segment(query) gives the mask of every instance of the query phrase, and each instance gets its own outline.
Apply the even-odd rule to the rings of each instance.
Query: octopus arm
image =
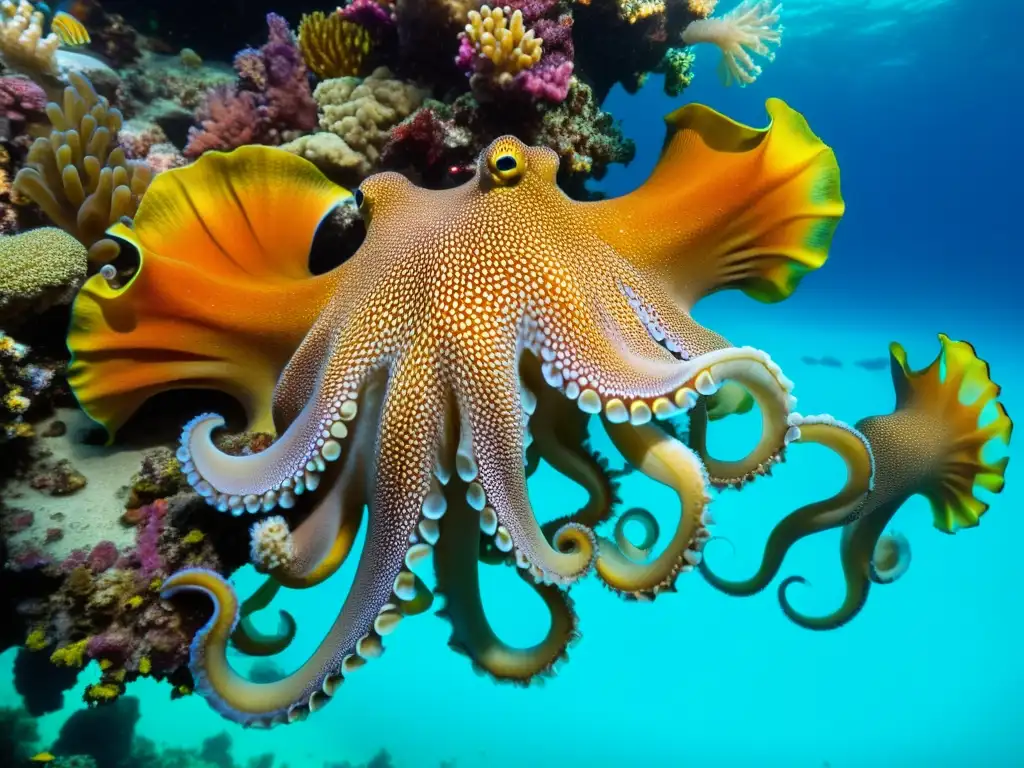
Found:
[[[411,569],[431,556],[433,546],[415,537],[432,484],[431,479],[443,411],[441,396],[414,372],[423,369],[422,361],[397,365],[390,378],[381,411],[372,480],[366,479],[371,489],[367,536],[351,589],[335,622],[310,658],[297,671],[274,683],[252,683],[234,671],[226,654],[227,642],[239,615],[239,605],[233,589],[221,577],[209,571],[187,570],[172,575],[162,587],[165,598],[181,590],[205,592],[215,604],[214,616],[195,638],[189,663],[198,689],[225,717],[247,725],[269,725],[295,721],[323,707],[337,691],[344,678],[384,652],[382,639],[393,631],[406,613],[403,604],[418,612],[423,608],[418,581]],[[409,442],[409,434],[421,435],[421,439]]]
[[[465,484],[457,480],[448,485],[448,506],[441,523],[440,538],[435,547],[435,569],[438,593],[446,597],[446,605],[438,613],[452,624],[452,634],[448,644],[454,649],[469,656],[473,663],[498,680],[520,683],[527,683],[536,676],[550,673],[555,663],[566,656],[567,647],[578,637],[577,618],[568,595],[555,586],[535,583],[525,570],[518,571],[540,596],[549,612],[550,626],[543,639],[529,648],[516,648],[501,640],[488,621],[482,600],[478,559],[481,541],[479,513],[466,502]]]
[[[995,494],[1002,490],[1009,457],[990,458],[985,455],[990,443],[1001,443],[1008,449],[1013,424],[999,399],[1000,387],[991,380],[989,368],[970,344],[939,334],[940,352],[931,364],[920,370],[911,370],[903,347],[894,343],[890,347],[892,373],[896,395],[896,409],[890,414],[862,419],[856,426],[869,442],[875,461],[875,484],[854,520],[845,525],[840,553],[848,592],[841,607],[827,617],[806,617],[791,606],[785,592],[790,583],[804,583],[803,577],[789,577],[779,587],[779,600],[786,615],[798,625],[813,629],[833,629],[851,620],[865,604],[871,582],[888,583],[902,575],[909,563],[909,543],[897,534],[884,534],[889,522],[910,496],[920,494],[930,501],[935,527],[946,534],[978,525],[989,504],[976,496],[976,486]]]
[[[802,443],[818,444],[829,448],[841,457],[847,467],[847,479],[842,488],[829,499],[806,505],[791,513],[773,528],[764,549],[761,565],[753,576],[743,581],[732,581],[722,578],[710,568],[706,554],[700,565],[701,573],[713,587],[733,596],[750,596],[763,590],[777,574],[788,551],[798,540],[815,533],[842,526],[857,515],[871,489],[874,469],[870,447],[866,438],[853,428],[827,417],[794,418],[800,436],[795,439]]]
[[[210,388],[228,392],[244,405],[251,428],[272,431],[271,400],[277,378],[337,286],[337,272],[313,277],[308,270],[309,249],[320,221],[350,193],[330,182],[311,164],[286,152],[266,147],[243,147],[229,154],[210,152],[193,165],[159,174],[146,193],[132,227],[119,222],[108,233],[135,246],[141,264],[127,286],[115,289],[99,274],[88,280],[76,299],[67,342],[73,356],[67,377],[84,410],[113,434],[146,399],[164,390],[183,388]]]
[[[822,266],[844,206],[840,192],[838,165],[832,150],[813,134],[804,118],[779,99],[769,99],[766,105],[771,121],[767,128],[758,129],[739,124],[703,105],[688,105],[667,116],[668,134],[661,158],[649,179],[634,192],[619,198],[585,205],[592,226],[599,236],[643,272],[658,278],[686,310],[705,295],[726,288],[739,288],[757,300],[772,302],[788,297],[805,274]]]

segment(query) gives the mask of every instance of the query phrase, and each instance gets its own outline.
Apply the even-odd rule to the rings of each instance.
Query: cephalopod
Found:
[[[680,573],[692,570],[709,535],[705,508],[713,486],[700,456],[656,422],[688,412],[730,382],[743,386],[762,413],[762,436],[748,458],[725,469],[730,483],[762,474],[800,432],[789,381],[764,351],[734,345],[691,318],[692,305],[713,291],[735,287],[766,303],[787,298],[804,274],[821,266],[843,209],[836,158],[792,108],[772,99],[765,130],[740,125],[703,106],[689,105],[668,116],[669,135],[660,162],[644,186],[621,198],[587,203],[570,200],[557,186],[558,156],[503,136],[482,152],[474,176],[456,189],[426,190],[391,172],[368,177],[353,195],[329,182],[310,163],[280,150],[258,146],[205,155],[192,166],[159,174],[143,200],[133,226],[118,224],[109,232],[139,252],[140,268],[123,289],[94,276],[75,300],[69,378],[84,409],[113,433],[151,394],[178,387],[216,388],[234,395],[246,409],[251,426],[278,434],[270,448],[252,455],[228,456],[212,441],[224,418],[200,414],[183,431],[178,457],[191,486],[221,512],[254,516],[252,547],[255,565],[288,588],[320,583],[346,559],[362,523],[368,528],[352,589],[318,650],[295,672],[276,682],[254,684],[232,670],[225,651],[232,633],[258,648],[262,641],[238,625],[239,599],[219,574],[192,569],[169,576],[163,595],[197,589],[212,597],[217,610],[193,643],[191,667],[199,688],[224,715],[250,725],[293,721],[325,705],[348,674],[382,653],[382,640],[407,616],[430,605],[430,589],[416,571],[432,559],[454,645],[496,678],[524,682],[549,670],[578,632],[567,588],[592,571],[620,595],[644,599],[673,588]],[[596,529],[614,513],[615,479],[586,444],[587,426],[598,418],[629,464],[678,493],[681,512],[665,548],[649,558],[650,540],[637,545]],[[552,618],[546,638],[530,649],[511,648],[495,634],[482,609],[475,571],[479,563],[510,563],[542,596]],[[356,254],[326,275],[308,273],[309,246],[323,217],[351,197],[366,221],[366,239]],[[531,456],[542,458],[589,491],[585,507],[545,527],[533,515],[526,487]]]
[[[975,495],[975,486],[996,494],[1003,488],[1008,456],[984,456],[995,443],[1009,444],[1013,424],[998,397],[1001,388],[990,379],[989,367],[968,343],[939,334],[940,353],[924,370],[910,370],[904,348],[894,342],[889,348],[897,405],[891,414],[867,417],[850,427],[825,418],[802,427],[800,441],[822,444],[836,451],[847,464],[848,476],[843,488],[829,500],[812,503],[789,514],[770,533],[758,572],[744,581],[729,581],[717,575],[703,558],[700,568],[708,582],[730,595],[748,596],[763,590],[777,574],[790,547],[806,536],[842,526],[840,556],[846,583],[846,596],[840,608],[825,617],[806,617],[792,608],[786,595],[789,584],[806,582],[797,575],[782,580],[777,593],[786,616],[809,629],[834,629],[849,621],[863,608],[871,583],[892,583],[907,571],[911,550],[905,535],[885,532],[894,515],[913,494],[925,495],[932,508],[935,528],[948,534],[977,525],[989,506]],[[697,426],[695,447],[700,454],[703,443],[702,426]]]

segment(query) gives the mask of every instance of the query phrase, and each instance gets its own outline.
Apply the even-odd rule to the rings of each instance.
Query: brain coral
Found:
[[[10,236],[0,236],[0,322],[4,323],[32,311],[41,311],[54,304],[69,300],[87,273],[87,251],[81,243],[69,234],[57,228],[45,227]]]

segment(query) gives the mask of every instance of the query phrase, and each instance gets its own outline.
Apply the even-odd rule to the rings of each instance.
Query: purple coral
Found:
[[[43,89],[31,80],[22,77],[12,76],[0,77],[0,116],[6,117],[9,121],[19,123],[35,118],[42,118],[48,100]]]
[[[168,508],[166,500],[159,500],[143,507],[140,511],[143,517],[140,531],[137,537],[134,555],[139,565],[139,575],[144,580],[152,578],[154,574],[163,570],[164,562],[159,545],[165,527]]]
[[[132,648],[132,639],[130,634],[122,629],[113,629],[90,637],[86,646],[86,653],[90,659],[105,659],[121,665],[130,657]]]
[[[269,40],[259,51],[267,72],[267,84],[264,94],[270,117],[276,128],[286,130],[311,131],[317,126],[317,106],[311,95],[306,66],[293,34],[284,18],[271,12],[267,17]]]
[[[188,143],[183,154],[194,159],[207,150],[230,150],[245,144],[279,144],[291,134],[311,131],[317,126],[317,106],[310,89],[307,70],[294,36],[283,17],[270,12],[267,17],[269,32],[268,42],[258,50],[245,48],[235,58],[235,66],[240,78],[240,84],[212,89],[196,115],[202,127],[190,129]]]
[[[338,9],[338,13],[346,20],[357,24],[368,30],[376,41],[391,36],[395,31],[395,18],[387,9],[375,0],[354,0],[343,8]]]

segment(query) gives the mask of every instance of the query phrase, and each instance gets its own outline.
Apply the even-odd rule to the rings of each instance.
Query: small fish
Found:
[[[85,26],[75,17],[65,11],[58,11],[54,16],[51,22],[51,31],[56,34],[62,44],[70,46],[78,46],[88,44],[91,38]]]
[[[47,752],[41,752],[30,758],[31,762],[46,763],[55,760],[55,756],[51,753]]]

